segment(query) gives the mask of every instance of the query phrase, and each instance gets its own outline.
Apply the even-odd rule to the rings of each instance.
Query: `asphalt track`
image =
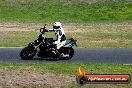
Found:
[[[126,64],[132,64],[132,49],[108,49],[110,48],[106,49],[87,49],[77,48],[76,50],[75,48],[75,53],[74,57],[70,60],[66,61],[67,62],[88,62],[103,63],[111,63]],[[21,60],[20,56],[19,55],[20,50],[21,52],[21,48],[0,48],[0,61],[13,62],[22,62],[25,60]],[[42,58],[38,58],[36,55],[33,60],[29,60],[32,61],[36,61],[34,62],[39,61],[37,62],[41,61],[46,62],[46,60]]]

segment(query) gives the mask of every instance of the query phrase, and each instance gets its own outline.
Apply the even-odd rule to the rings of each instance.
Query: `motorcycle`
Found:
[[[56,51],[59,53],[55,53],[55,49],[56,45],[54,44],[53,43],[54,39],[53,41],[53,38],[46,38],[46,37],[45,33],[49,31],[46,30],[46,23],[45,26],[42,28],[40,28],[40,35],[39,35],[37,40],[37,44],[34,44],[34,42],[29,43],[28,46],[27,46],[21,50],[20,55],[20,57],[24,60],[30,60],[37,54],[38,57],[44,58],[48,58],[50,60],[60,60],[58,59],[63,60],[67,60],[71,59],[74,55],[74,51],[73,46],[76,46],[77,47],[76,41],[78,41],[73,39],[73,38],[66,39],[66,41],[65,45],[64,45],[59,49]]]

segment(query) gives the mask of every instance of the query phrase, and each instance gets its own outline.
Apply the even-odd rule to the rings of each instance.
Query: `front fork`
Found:
[[[37,39],[33,42],[30,44],[33,45],[34,49],[34,50],[38,50],[36,49],[42,44],[45,37],[43,34],[40,34]]]
[[[34,46],[34,50],[38,50],[37,49],[43,42],[44,41],[40,42],[37,46]]]

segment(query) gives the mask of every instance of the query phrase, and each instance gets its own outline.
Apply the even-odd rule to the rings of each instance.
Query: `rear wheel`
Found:
[[[22,50],[20,53],[20,57],[24,60],[29,60],[33,58],[36,54],[36,50],[31,49],[28,47],[26,47],[23,49]]]
[[[64,57],[59,58],[62,60],[68,60],[72,58],[74,54],[74,50],[71,46],[70,48],[66,48],[62,50],[64,51],[62,52],[64,55]]]

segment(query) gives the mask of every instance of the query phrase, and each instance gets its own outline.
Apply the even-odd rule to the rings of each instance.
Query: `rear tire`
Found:
[[[20,53],[20,57],[24,60],[29,60],[33,58],[36,54],[36,50],[31,49],[28,47],[26,47],[23,49],[22,50]]]

